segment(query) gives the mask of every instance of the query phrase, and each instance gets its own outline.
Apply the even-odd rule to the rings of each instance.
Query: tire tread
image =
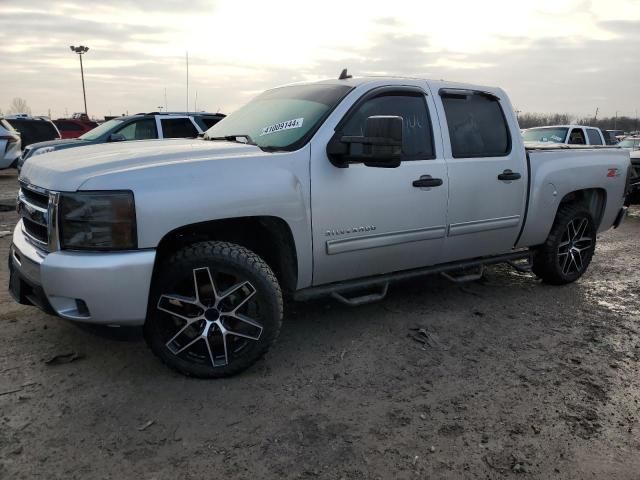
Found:
[[[179,269],[186,263],[208,258],[226,258],[238,265],[253,271],[269,283],[274,292],[278,313],[276,327],[271,334],[271,340],[265,343],[257,356],[239,358],[237,362],[224,368],[224,373],[218,375],[216,369],[212,369],[210,374],[201,374],[182,367],[177,363],[169,362],[164,354],[154,342],[149,339],[148,320],[145,325],[145,337],[149,346],[157,357],[167,366],[186,376],[201,378],[215,378],[231,376],[246,369],[265,355],[278,336],[282,325],[283,309],[283,297],[277,278],[267,263],[255,253],[244,247],[233,243],[218,241],[205,241],[189,245],[178,250],[164,260],[160,266],[161,271]],[[157,294],[152,294],[150,298],[155,299]]]

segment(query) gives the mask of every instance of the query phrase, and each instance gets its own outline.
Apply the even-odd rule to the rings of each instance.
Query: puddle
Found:
[[[636,315],[640,316],[640,291],[635,280],[626,281],[596,280],[584,285],[586,299],[590,302],[594,303],[613,313],[628,315]]]

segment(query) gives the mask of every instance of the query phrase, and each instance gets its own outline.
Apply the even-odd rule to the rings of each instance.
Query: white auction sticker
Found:
[[[271,125],[263,128],[260,135],[261,136],[278,132],[285,130],[298,128],[302,128],[304,118],[298,118]]]

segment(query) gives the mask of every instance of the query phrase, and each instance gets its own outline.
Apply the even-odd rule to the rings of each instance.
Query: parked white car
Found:
[[[523,134],[523,140],[526,142],[553,143],[577,145],[605,145],[606,143],[604,136],[599,128],[579,125],[558,125],[556,126],[536,127],[525,130]]]
[[[9,168],[15,165],[21,153],[21,142],[20,133],[15,130],[5,119],[0,119],[0,170]]]

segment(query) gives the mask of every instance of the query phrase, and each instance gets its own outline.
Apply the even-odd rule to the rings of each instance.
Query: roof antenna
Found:
[[[349,75],[347,72],[347,68],[343,69],[339,77],[339,80],[343,80],[352,78],[352,75]]]

